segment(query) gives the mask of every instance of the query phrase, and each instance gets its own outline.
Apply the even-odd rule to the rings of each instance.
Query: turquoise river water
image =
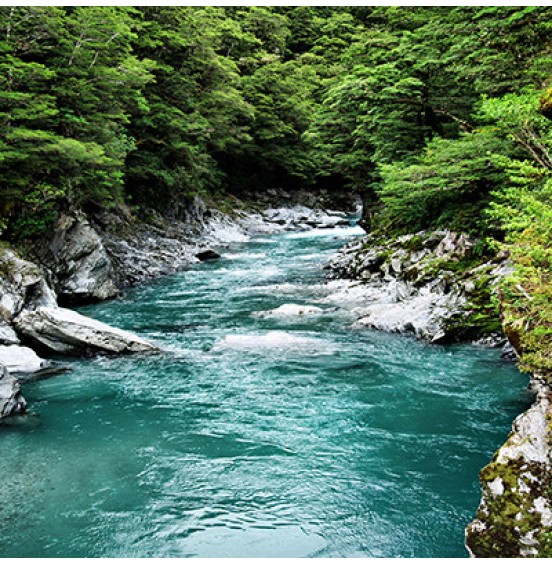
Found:
[[[325,294],[322,265],[336,249],[358,234],[354,228],[268,236],[228,248],[222,258],[127,292],[124,298],[81,309],[85,314],[133,331],[158,343],[166,351],[158,355],[70,361],[73,371],[24,386],[31,414],[0,427],[0,557],[466,557],[463,529],[473,516],[479,501],[478,473],[506,437],[513,418],[528,406],[527,379],[495,351],[472,346],[430,346],[407,337],[349,329],[351,319],[338,309],[314,320],[287,321],[256,317],[252,313],[290,303],[313,304]],[[280,346],[252,339],[274,331]]]

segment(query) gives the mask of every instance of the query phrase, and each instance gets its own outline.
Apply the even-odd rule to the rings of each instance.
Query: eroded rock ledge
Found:
[[[154,345],[127,331],[112,327],[106,324],[79,314],[74,311],[59,307],[51,308],[42,307],[32,311],[24,311],[15,320],[15,327],[20,334],[38,348],[49,353],[73,355],[102,353],[107,354],[118,354],[152,352],[159,350]]]
[[[36,264],[20,258],[12,250],[0,249],[0,419],[25,412],[26,403],[21,393],[19,378],[25,380],[60,371],[62,367],[41,358],[30,348],[21,346],[23,342],[42,352],[58,354],[114,354],[156,351],[156,346],[131,333],[117,329],[58,306],[55,293],[48,283],[45,271]]]

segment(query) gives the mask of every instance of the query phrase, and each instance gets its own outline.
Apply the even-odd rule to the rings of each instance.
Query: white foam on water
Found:
[[[242,350],[270,350],[279,349],[310,352],[323,350],[329,352],[327,342],[323,340],[310,337],[305,337],[282,331],[272,331],[263,335],[239,334],[227,335],[214,345],[213,350],[219,350],[228,348]]]
[[[309,317],[313,317],[322,315],[326,312],[321,308],[314,306],[294,304],[283,304],[283,305],[273,310],[259,311],[253,313],[253,317],[263,317],[286,318]]]
[[[359,225],[348,227],[338,227],[322,229],[321,228],[317,228],[307,231],[297,233],[293,232],[286,234],[285,237],[289,239],[301,239],[321,237],[347,238],[357,235],[366,235],[366,233]]]

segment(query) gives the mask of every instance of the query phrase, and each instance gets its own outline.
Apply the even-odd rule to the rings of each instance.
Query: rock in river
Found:
[[[43,254],[42,260],[54,274],[58,296],[60,303],[78,304],[98,301],[114,297],[118,292],[114,282],[115,275],[111,261],[99,235],[82,214],[74,216],[62,215],[58,221],[54,237]]]
[[[117,354],[147,352],[152,352],[158,350],[156,346],[131,333],[81,315],[71,310],[63,308],[43,307],[33,311],[24,311],[15,321],[17,331],[27,340],[31,341],[38,349],[57,354],[87,354],[106,353]]]
[[[21,395],[19,383],[8,371],[5,366],[0,365],[0,419],[16,414],[23,413],[26,409],[26,401]]]
[[[325,341],[314,338],[300,336],[281,331],[272,331],[263,335],[228,335],[216,344],[213,350],[219,350],[223,348],[230,348],[242,350],[274,350],[289,349],[302,350],[306,352],[315,352],[322,349],[326,352],[333,352],[327,346]]]
[[[276,309],[256,312],[252,315],[256,317],[293,318],[303,316],[308,317],[323,315],[324,311],[323,309],[315,306],[292,304],[284,304]]]
[[[47,367],[48,361],[40,358],[31,348],[12,345],[10,346],[0,346],[0,364],[4,365],[11,373],[16,372],[21,372],[25,373],[36,372],[46,367]]]
[[[215,251],[211,249],[207,249],[197,253],[195,256],[197,259],[201,261],[212,260],[216,259],[221,258],[221,255]]]

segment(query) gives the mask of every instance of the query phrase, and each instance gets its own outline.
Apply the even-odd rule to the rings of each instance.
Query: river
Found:
[[[478,473],[507,436],[513,418],[528,406],[527,380],[496,351],[467,345],[431,346],[408,337],[351,329],[348,314],[336,308],[316,318],[277,319],[252,315],[287,303],[314,304],[326,294],[322,265],[334,251],[359,233],[353,228],[270,235],[226,249],[222,258],[127,292],[124,298],[80,309],[88,315],[135,332],[160,344],[165,351],[160,355],[71,360],[73,371],[24,386],[32,414],[0,426],[0,557],[465,557],[464,528],[474,515],[480,497]]]

